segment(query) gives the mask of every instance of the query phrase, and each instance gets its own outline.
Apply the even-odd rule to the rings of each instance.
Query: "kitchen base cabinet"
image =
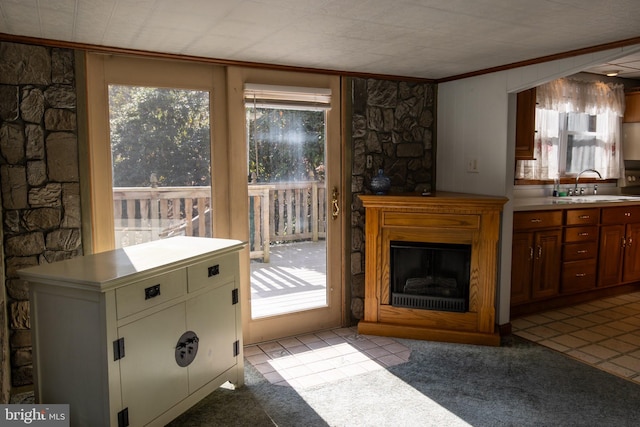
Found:
[[[38,403],[62,403],[70,405],[70,418],[72,426],[163,426],[226,382],[241,386],[244,380],[239,289],[239,252],[245,245],[235,240],[175,237],[159,241],[21,270],[20,276],[30,282],[35,394]]]
[[[597,279],[598,239],[598,226],[601,211],[597,208],[565,210],[563,246],[563,256],[561,290],[562,294],[591,290],[596,287]]]
[[[512,249],[512,259],[511,300],[512,304],[526,303],[530,301],[553,296],[559,292],[562,243],[562,211],[515,212],[514,216],[514,229]]]
[[[600,287],[617,285],[636,281],[640,281],[640,251],[638,247],[640,236],[640,206],[623,206],[602,208],[602,225],[600,229],[600,250],[598,283]]]

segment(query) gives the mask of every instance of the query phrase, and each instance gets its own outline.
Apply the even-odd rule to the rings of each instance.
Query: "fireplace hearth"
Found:
[[[487,345],[499,345],[500,339],[495,323],[495,309],[498,249],[501,211],[507,198],[444,192],[438,192],[426,197],[416,194],[394,195],[360,195],[366,211],[366,250],[364,318],[358,324],[359,332],[365,334]]]

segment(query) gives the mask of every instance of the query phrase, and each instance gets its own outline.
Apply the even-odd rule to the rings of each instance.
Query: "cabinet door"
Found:
[[[640,222],[626,225],[624,263],[623,280],[624,282],[640,280],[640,250],[639,246],[640,242]]]
[[[553,296],[559,293],[561,258],[562,230],[549,230],[545,231],[536,232],[535,237],[533,274],[532,285],[532,299]]]
[[[617,284],[622,281],[623,243],[625,235],[625,225],[608,225],[601,227],[600,234],[600,238],[598,286],[608,286]]]
[[[562,270],[562,292],[565,293],[588,290],[596,287],[596,271],[597,263],[595,258],[584,260],[567,262],[563,263]]]
[[[626,94],[625,101],[626,105],[623,122],[640,122],[640,91],[636,92],[633,92]]]
[[[119,337],[124,338],[125,355],[120,361],[123,408],[128,408],[130,426],[140,426],[145,425],[188,395],[188,383],[187,370],[176,363],[175,356],[175,349],[179,339],[185,331],[185,303],[180,303],[136,321],[118,328]]]
[[[516,160],[534,160],[535,115],[536,95],[536,89],[532,88],[518,93],[517,98],[516,123],[516,143],[515,152]]]
[[[512,262],[511,285],[511,304],[516,304],[528,302],[531,297],[531,279],[532,275],[534,234],[530,232],[517,232],[513,234],[512,245]]]
[[[213,289],[187,301],[187,326],[189,330],[195,332],[199,339],[198,346],[198,352],[194,360],[188,368],[189,374],[189,392],[192,393],[215,378],[228,369],[234,366],[237,362],[237,358],[234,354],[234,342],[239,339],[236,335],[236,314],[237,304],[233,304],[232,292],[236,284],[232,281],[227,284]]]

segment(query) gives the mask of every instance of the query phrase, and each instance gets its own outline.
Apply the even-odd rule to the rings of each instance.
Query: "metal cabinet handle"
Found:
[[[580,214],[579,219],[589,219],[590,217],[590,215],[581,215]]]
[[[219,264],[218,264],[208,267],[207,271],[208,277],[210,277],[218,275],[220,272]]]
[[[533,260],[534,256],[534,248],[532,247],[530,247],[530,260]]]
[[[542,222],[542,220],[538,218],[537,218],[530,219],[530,222],[533,223],[538,223]]]
[[[586,273],[576,273],[575,276],[578,277],[585,277],[586,275]]]
[[[174,350],[176,363],[181,367],[185,367],[192,363],[196,356],[198,349],[199,338],[195,332],[191,331],[186,331],[179,339]]]
[[[589,233],[587,232],[583,232],[578,234],[580,235],[578,236],[589,236]]]
[[[335,220],[338,216],[340,211],[338,197],[339,197],[339,193],[336,187],[334,187],[332,193],[332,218]]]
[[[578,254],[583,254],[588,253],[588,250],[580,250],[576,251]]]
[[[542,247],[540,246],[538,246],[538,258],[539,260],[542,256]]]
[[[145,300],[146,300],[157,297],[161,294],[160,289],[160,284],[156,284],[156,285],[145,288],[144,292],[145,294]]]

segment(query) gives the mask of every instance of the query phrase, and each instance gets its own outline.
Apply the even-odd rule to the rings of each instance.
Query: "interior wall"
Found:
[[[438,86],[437,154],[436,189],[441,190],[512,197],[514,184],[515,150],[515,93],[561,77],[577,73],[590,66],[600,64],[639,51],[640,46],[636,45],[584,55],[443,83]],[[503,216],[496,319],[499,325],[510,322],[510,292],[512,225],[513,208],[510,200],[504,207]],[[469,161],[476,160],[477,172],[468,172]]]

